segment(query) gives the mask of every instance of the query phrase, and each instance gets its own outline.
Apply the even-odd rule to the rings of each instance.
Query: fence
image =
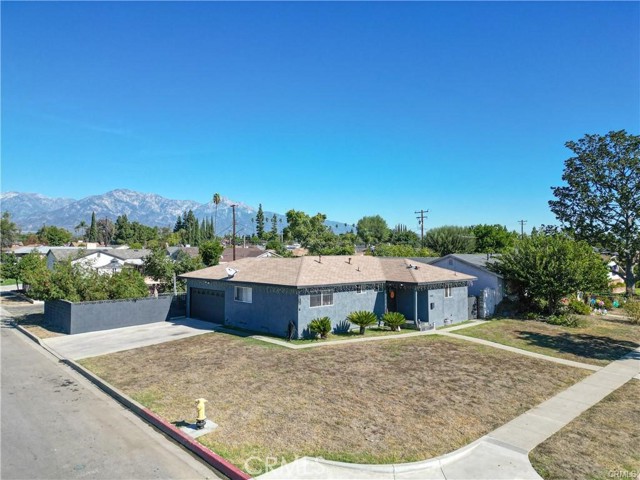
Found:
[[[53,328],[68,334],[74,334],[161,322],[177,317],[184,316],[186,311],[186,294],[175,295],[168,294],[138,299],[114,300],[73,303],[65,300],[45,301],[45,319]]]

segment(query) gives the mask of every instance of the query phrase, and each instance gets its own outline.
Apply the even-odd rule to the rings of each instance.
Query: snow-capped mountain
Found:
[[[150,193],[144,193],[123,189],[117,189],[104,194],[91,196],[78,200],[62,198],[51,198],[43,195],[30,193],[8,192],[0,195],[0,210],[10,212],[13,221],[25,232],[38,230],[43,224],[60,226],[72,231],[80,221],[90,222],[92,212],[96,213],[96,218],[109,218],[114,222],[119,215],[126,214],[130,221],[137,221],[146,225],[173,228],[178,216],[191,209],[199,219],[216,217],[217,231],[222,235],[230,232],[232,224],[232,205],[236,204],[236,230],[239,235],[250,235],[254,233],[257,208],[223,197],[217,208],[213,202],[201,203],[190,200],[174,200]],[[342,222],[326,221],[337,234],[346,230]],[[270,231],[273,212],[265,211],[265,229]],[[286,216],[276,213],[279,232],[286,224]]]
[[[0,195],[0,209],[3,211],[9,211],[14,218],[25,218],[33,214],[39,213],[48,212],[61,208],[75,201],[74,199],[68,198],[52,198],[36,193],[5,192]]]

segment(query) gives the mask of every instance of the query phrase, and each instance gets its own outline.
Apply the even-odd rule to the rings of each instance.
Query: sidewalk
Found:
[[[426,480],[471,479],[541,479],[530,463],[528,457],[528,452],[558,431],[578,416],[624,384],[640,374],[640,347],[622,358],[607,365],[585,379],[528,411],[469,445],[447,455],[422,462],[390,465],[358,465],[305,457],[260,476],[264,480],[276,480],[293,479],[300,480],[323,479],[399,480],[422,479]]]

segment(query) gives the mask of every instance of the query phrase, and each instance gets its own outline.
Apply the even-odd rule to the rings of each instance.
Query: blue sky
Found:
[[[291,207],[312,214],[321,211],[335,220],[353,223],[364,215],[381,214],[391,226],[401,222],[416,230],[415,210],[430,209],[426,227],[451,224],[499,223],[518,230],[518,219],[527,219],[528,226],[555,223],[547,205],[552,186],[560,183],[564,160],[571,155],[563,143],[590,134],[622,129],[638,135],[640,127],[640,10],[638,2],[582,2],[264,3],[2,2],[2,189],[78,198],[119,188],[157,193],[170,198],[209,201],[214,192],[282,214]]]

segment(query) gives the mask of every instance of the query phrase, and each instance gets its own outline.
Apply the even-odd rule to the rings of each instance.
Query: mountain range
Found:
[[[12,220],[25,232],[34,232],[44,225],[53,225],[65,228],[72,232],[82,219],[88,224],[94,211],[98,219],[106,217],[113,221],[122,214],[126,214],[130,221],[137,221],[146,225],[173,228],[178,216],[191,209],[198,219],[213,218],[216,214],[216,207],[213,201],[205,203],[189,200],[173,200],[151,193],[144,193],[123,189],[116,189],[100,195],[94,195],[77,200],[69,198],[51,198],[38,193],[7,192],[0,194],[0,210],[10,212]],[[220,236],[230,232],[232,227],[232,205],[236,204],[236,230],[239,235],[254,233],[257,208],[223,197],[218,205],[216,223]],[[270,230],[272,215],[277,214],[279,232],[287,224],[285,215],[279,213],[265,211],[265,230]],[[351,230],[352,226],[342,222],[329,220],[325,223],[332,228],[335,233],[341,233]]]

